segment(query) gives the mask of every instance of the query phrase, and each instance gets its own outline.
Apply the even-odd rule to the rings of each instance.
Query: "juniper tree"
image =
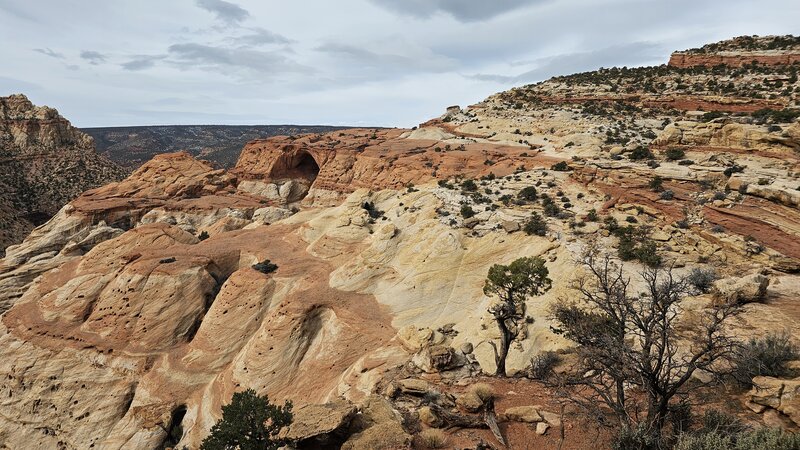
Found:
[[[538,295],[550,289],[552,282],[548,275],[544,260],[538,257],[522,257],[507,265],[493,265],[490,269],[483,289],[485,294],[489,296],[496,296],[499,301],[492,304],[488,310],[493,316],[501,333],[499,350],[495,343],[490,342],[494,349],[496,366],[496,376],[506,376],[505,364],[511,343],[518,337],[525,320],[525,302],[528,297]]]

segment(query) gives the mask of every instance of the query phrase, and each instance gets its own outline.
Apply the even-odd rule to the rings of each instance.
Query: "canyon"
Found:
[[[26,131],[10,134],[45,149],[55,135],[85,155],[88,184],[74,186],[83,193],[62,205],[0,259],[0,446],[7,448],[111,449],[198,448],[234,392],[251,388],[275,401],[292,400],[297,419],[288,432],[300,448],[424,448],[419,432],[437,422],[427,398],[437,397],[451,410],[468,410],[472,386],[482,382],[494,388],[500,428],[513,447],[587,449],[596,433],[576,412],[560,413],[556,395],[530,376],[531,360],[550,351],[561,356],[557,370],[570,370],[575,345],[553,330],[551,305],[574,295],[580,256],[590,244],[614,254],[620,245],[608,223],[640,227],[679,275],[710,268],[719,276],[719,289],[687,298],[686,317],[705,310],[722,296],[742,298],[757,284],[733,330],[742,339],[780,331],[800,340],[800,121],[799,44],[766,38],[719,43],[701,53],[676,53],[665,66],[617,68],[564,76],[502,92],[465,108],[455,107],[413,129],[359,128],[252,140],[244,146],[234,167],[226,170],[183,151],[158,154],[122,179],[64,119],[14,96],[16,115],[6,113],[6,128],[25,122]],[[489,267],[527,256],[544,258],[554,286],[526,303],[528,319],[507,358],[508,379],[495,378],[494,344],[500,334],[488,309],[494,300],[482,291]],[[723,403],[747,423],[798,429],[797,379],[764,378],[757,381],[769,389],[739,392],[707,403]],[[500,445],[490,429],[447,430],[453,446]],[[534,213],[547,223],[543,236],[523,231]],[[520,193],[531,188],[557,206],[526,200]],[[783,52],[780,58],[753,62],[752,51]],[[643,266],[628,260],[624,272],[633,279]]]

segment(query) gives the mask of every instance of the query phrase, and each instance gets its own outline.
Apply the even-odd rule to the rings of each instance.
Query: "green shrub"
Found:
[[[680,160],[684,158],[685,152],[682,148],[673,147],[666,150],[665,155],[666,159],[672,161]]]
[[[202,241],[209,238],[209,236],[208,232],[204,230],[198,235],[198,239],[201,241]]]
[[[472,192],[477,191],[478,188],[476,184],[473,180],[469,179],[465,180],[461,183],[461,188],[463,191]]]
[[[262,273],[267,274],[274,272],[278,269],[278,266],[270,261],[271,260],[267,259],[259,263],[253,265],[252,268]]]
[[[651,152],[649,148],[639,145],[634,150],[630,152],[628,156],[630,160],[638,161],[639,160],[649,159],[653,159],[654,157],[653,153]]]
[[[718,277],[714,269],[708,268],[693,268],[687,277],[687,280],[695,290],[697,293],[709,293],[714,281],[716,281]]]
[[[551,166],[551,170],[564,172],[562,171],[569,171],[570,169],[569,165],[564,161],[563,161],[556,163]]]
[[[544,205],[544,214],[549,217],[557,217],[560,212],[561,211],[559,206],[555,203],[551,201]]]
[[[687,433],[679,436],[678,441],[672,450],[732,450],[734,447],[733,439],[728,436],[724,436],[717,433]]]
[[[703,122],[708,122],[715,119],[726,116],[724,115],[726,114],[720,111],[709,111],[711,112],[707,112],[702,115],[700,120]]]
[[[738,349],[734,358],[734,377],[740,382],[746,385],[751,384],[754,377],[761,376],[781,377],[789,375],[790,371],[787,367],[788,362],[800,358],[797,346],[792,343],[789,333],[770,333],[760,338],[752,338]]]
[[[612,440],[612,450],[659,450],[661,447],[660,439],[652,433],[648,432],[644,427],[640,426],[635,427],[623,426]]]
[[[528,221],[524,224],[523,231],[528,235],[546,236],[547,231],[547,225],[545,220],[537,212],[533,212],[531,216]]]
[[[685,433],[680,436],[672,450],[796,450],[800,448],[800,434],[786,432],[778,428],[762,428],[752,431],[745,431],[728,435],[718,432]]]
[[[530,370],[529,368],[531,378],[541,380],[546,378],[552,374],[554,366],[561,360],[557,353],[550,351],[546,351],[537,355],[531,359]]]
[[[736,450],[795,450],[800,449],[800,434],[796,433],[789,433],[777,428],[762,428],[744,434],[736,438]]]
[[[222,407],[222,419],[211,428],[211,434],[201,443],[200,450],[225,450],[237,448],[241,450],[276,450],[288,444],[285,439],[280,439],[278,435],[281,429],[291,424],[293,416],[291,402],[286,401],[282,407],[270,404],[267,396],[259,397],[252,388],[242,392],[234,393],[231,403]]]
[[[663,179],[659,176],[655,175],[650,181],[648,185],[649,188],[654,191],[657,192],[661,191],[663,187]]]
[[[737,417],[728,413],[714,409],[710,409],[705,412],[702,418],[702,425],[701,432],[708,433],[718,433],[722,435],[732,435],[744,432],[748,430],[748,427]]]
[[[460,210],[461,216],[465,219],[471,218],[472,217],[476,215],[476,212],[468,205],[463,205]]]
[[[518,198],[529,201],[533,201],[537,199],[537,189],[533,186],[527,186],[519,191],[517,195]]]

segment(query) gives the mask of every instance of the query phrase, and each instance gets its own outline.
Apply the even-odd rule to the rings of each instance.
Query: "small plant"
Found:
[[[528,201],[533,201],[537,199],[537,189],[533,186],[527,186],[519,191],[517,195],[518,198]]]
[[[547,225],[545,220],[536,212],[534,212],[529,219],[525,224],[522,230],[528,235],[546,236],[547,231]]]
[[[476,212],[468,205],[463,205],[460,210],[461,216],[465,219],[467,219],[475,216]]]
[[[434,449],[444,448],[447,442],[447,438],[444,432],[438,429],[431,428],[423,431],[419,435],[423,443],[427,448]]]
[[[556,163],[551,166],[551,170],[563,172],[565,171],[569,171],[570,169],[569,165],[565,161],[561,161],[557,163]]]
[[[657,450],[661,447],[660,439],[642,425],[632,427],[627,425],[622,427],[612,441],[612,450]]]
[[[670,161],[674,161],[683,159],[685,155],[685,150],[676,147],[668,148],[665,154],[666,159]]]
[[[205,240],[209,238],[209,236],[208,232],[204,230],[198,235],[198,239],[201,241]]]
[[[268,274],[274,272],[278,269],[278,266],[270,261],[271,260],[267,259],[263,261],[252,266],[253,269],[265,274]]]
[[[553,367],[561,360],[557,353],[549,351],[546,351],[535,356],[531,360],[529,371],[531,378],[540,380],[545,379],[553,373]]]
[[[475,383],[469,387],[468,391],[480,398],[484,403],[496,397],[496,394],[494,390],[489,384],[485,383]]]
[[[797,346],[792,343],[789,333],[772,333],[760,338],[752,338],[738,349],[734,358],[734,378],[743,384],[748,385],[752,383],[752,379],[757,376],[765,376],[780,377],[788,375],[790,371],[787,367],[788,362],[800,358]]]
[[[704,414],[702,418],[702,432],[713,432],[725,435],[731,435],[740,433],[747,431],[748,427],[740,420],[736,416],[714,409],[709,409]]]
[[[663,188],[663,179],[659,176],[655,175],[650,181],[648,185],[648,186],[652,191],[657,192],[661,191]]]
[[[725,116],[724,112],[718,111],[710,111],[708,112],[707,112],[702,115],[700,120],[703,122],[709,122],[715,119],[720,118]]]
[[[469,192],[473,192],[477,191],[478,188],[476,184],[473,180],[469,179],[465,180],[461,183],[461,189],[464,191]]]
[[[710,291],[714,281],[716,281],[718,277],[714,269],[708,268],[693,268],[687,277],[687,280],[697,293],[707,293]]]
[[[543,211],[546,216],[551,217],[557,217],[558,215],[561,211],[560,207],[555,203],[551,201],[543,205],[544,206]]]
[[[366,210],[371,220],[375,220],[383,216],[384,212],[377,209],[372,202],[367,201],[362,204],[362,209]]]
[[[640,145],[630,152],[628,156],[630,160],[637,161],[647,159],[653,159],[654,157],[653,153],[651,152],[649,148]]]
[[[723,171],[724,175],[728,177],[732,176],[735,173],[740,173],[744,171],[744,167],[739,165],[734,164],[734,165],[727,168]]]
[[[674,196],[674,192],[671,190],[665,190],[660,193],[660,199],[665,200],[673,200]]]
[[[590,222],[597,222],[599,219],[596,209],[592,209],[587,213],[586,220]]]

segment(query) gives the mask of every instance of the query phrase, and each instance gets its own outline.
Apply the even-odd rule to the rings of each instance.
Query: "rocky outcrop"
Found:
[[[96,154],[92,139],[74,127],[53,108],[34,106],[24,95],[12,95],[7,97],[0,97],[0,257],[4,254],[6,246],[20,242],[34,227],[47,221],[63,206],[84,191],[122,178],[124,171],[108,160]]]
[[[352,192],[360,188],[377,189],[401,189],[433,180],[459,176],[474,178],[491,173],[498,176],[504,176],[514,172],[519,167],[550,166],[556,159],[533,155],[528,146],[491,144],[459,139],[444,142],[426,138],[418,139],[406,130],[382,130],[354,129],[320,135],[310,135],[298,137],[279,137],[254,141],[245,146],[233,173],[241,179],[241,189],[288,203],[295,202],[307,195],[301,187],[293,188],[299,182],[310,187],[309,200],[341,200],[341,194]]]
[[[753,404],[776,410],[786,416],[799,427],[800,425],[800,378],[790,379],[780,379],[772,377],[762,376],[758,376],[753,379],[753,387],[748,394],[748,400]]]
[[[706,66],[711,67],[719,65],[724,65],[734,67],[740,67],[755,63],[762,65],[770,65],[774,66],[783,65],[791,65],[800,62],[800,51],[767,51],[757,52],[742,51],[738,52],[729,52],[714,54],[696,54],[680,52],[674,52],[670,57],[668,64],[673,67],[682,68],[687,68],[697,66]]]
[[[722,302],[730,304],[741,304],[761,301],[766,297],[769,284],[769,278],[761,274],[752,274],[747,276],[717,280],[713,285],[713,293],[716,299]]]

